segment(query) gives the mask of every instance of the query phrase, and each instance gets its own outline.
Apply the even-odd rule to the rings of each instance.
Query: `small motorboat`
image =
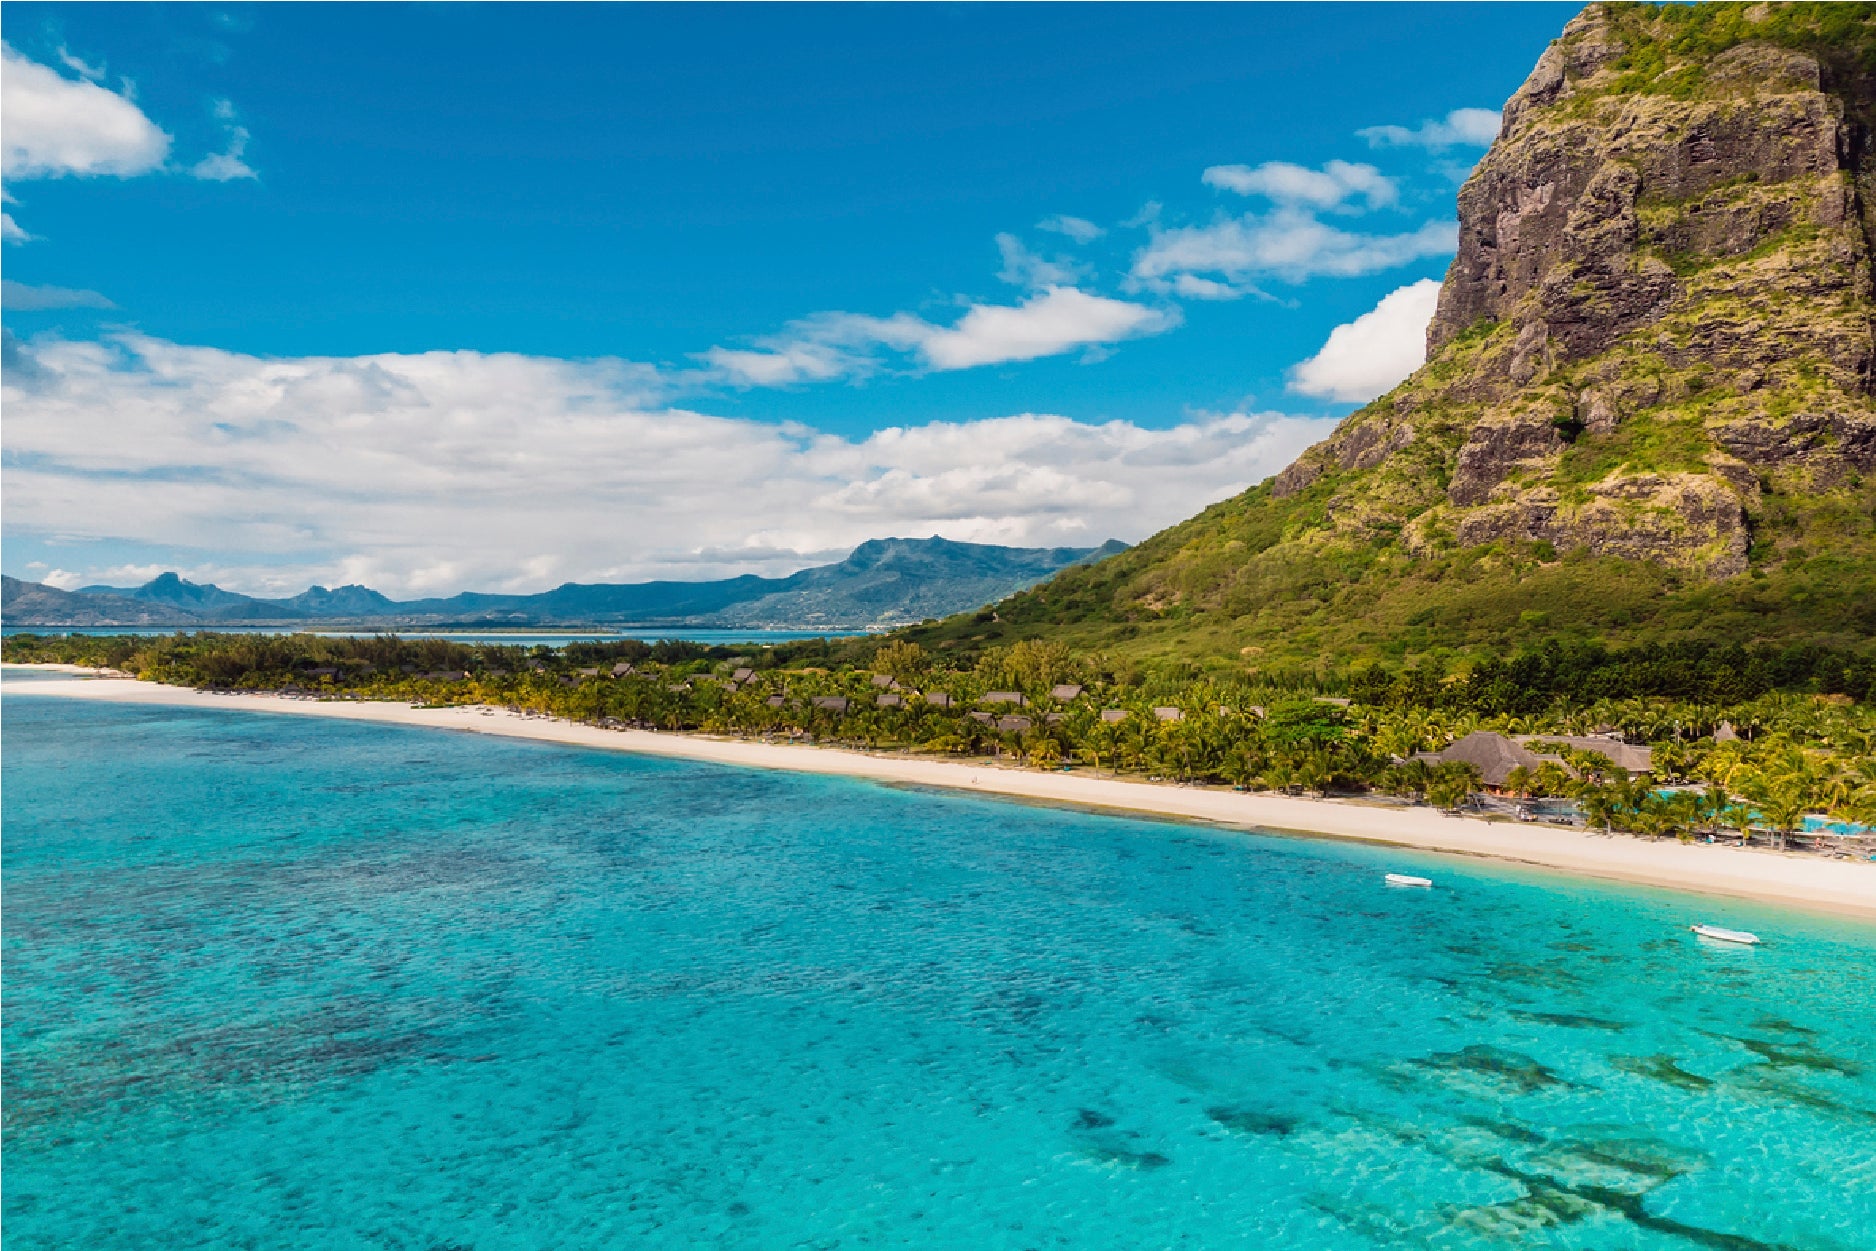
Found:
[[[1757,935],[1750,932],[1735,930],[1704,924],[1695,924],[1690,927],[1691,931],[1703,938],[1743,945],[1758,945],[1761,941]]]
[[[1433,884],[1431,880],[1423,877],[1392,873],[1387,873],[1385,877],[1386,885],[1393,887],[1407,887],[1430,888]]]

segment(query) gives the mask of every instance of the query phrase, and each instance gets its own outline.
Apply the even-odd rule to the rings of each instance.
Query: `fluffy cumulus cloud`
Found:
[[[533,590],[567,579],[608,580],[785,571],[879,536],[941,534],[961,540],[1050,545],[1139,538],[1276,471],[1327,430],[1322,420],[1245,412],[1194,418],[1166,431],[1040,414],[882,430],[860,439],[661,406],[652,371],[623,363],[457,352],[337,358],[266,359],[133,336],[98,342],[10,342],[4,376],[7,532],[59,545],[61,574],[92,581],[83,552],[138,549],[214,553],[215,565],[184,568],[246,591],[294,591],[310,582],[364,582],[394,594],[446,593],[465,588]],[[1037,354],[1085,331],[1088,295],[1046,293],[1016,338]],[[958,363],[1015,347],[1010,331],[966,317],[931,350]]]
[[[1070,287],[1048,287],[1015,306],[973,305],[953,327],[940,329],[922,339],[918,348],[932,370],[950,370],[1050,356],[1088,346],[1110,344],[1143,335],[1158,333],[1178,323],[1174,312],[1096,295]]]
[[[1429,119],[1412,128],[1396,125],[1383,125],[1366,128],[1355,133],[1375,148],[1408,146],[1428,148],[1437,151],[1456,146],[1489,147],[1496,139],[1501,123],[1501,113],[1496,110],[1475,107],[1454,109],[1443,119]]]
[[[1134,254],[1128,277],[1128,288],[1193,299],[1218,300],[1265,293],[1258,284],[1270,278],[1297,285],[1318,277],[1354,277],[1393,268],[1430,256],[1449,254],[1457,244],[1457,223],[1431,220],[1409,231],[1359,230],[1349,219],[1399,205],[1399,185],[1371,165],[1332,159],[1317,169],[1284,162],[1211,166],[1203,172],[1202,181],[1211,187],[1270,202],[1265,212],[1220,213],[1206,224],[1167,226],[1155,204],[1140,216],[1149,238]]]
[[[1254,167],[1239,164],[1207,167],[1201,180],[1207,185],[1245,195],[1258,195],[1282,204],[1303,205],[1320,209],[1339,209],[1352,200],[1359,199],[1361,206],[1371,210],[1391,205],[1399,198],[1396,184],[1371,165],[1332,160],[1317,170],[1285,162],[1270,162]]]
[[[1349,230],[1323,221],[1307,210],[1282,206],[1269,214],[1221,218],[1206,225],[1170,228],[1152,227],[1148,244],[1136,253],[1130,273],[1135,282],[1150,290],[1193,294],[1221,289],[1238,292],[1252,289],[1259,278],[1272,277],[1297,284],[1319,276],[1351,277],[1382,271],[1425,258],[1453,253],[1457,240],[1456,222],[1430,221],[1409,232],[1373,233]]]
[[[1296,392],[1343,402],[1364,402],[1384,394],[1425,362],[1425,333],[1436,309],[1440,283],[1425,278],[1386,295],[1372,311],[1334,329],[1319,352],[1291,369],[1289,385]]]
[[[130,100],[86,79],[72,80],[0,43],[0,114],[5,118],[0,137],[0,173],[10,179],[63,176],[133,176],[160,168],[168,157],[171,139]]]
[[[1177,311],[1092,294],[1071,286],[1043,285],[1017,305],[971,304],[953,325],[939,325],[905,312],[888,318],[836,312],[818,314],[790,324],[783,333],[758,340],[750,349],[714,348],[699,355],[708,369],[734,386],[764,387],[870,375],[901,361],[901,367],[938,372],[1035,359],[1162,332],[1178,324]],[[1016,277],[1036,278],[1031,268]],[[1006,268],[1011,262],[1011,251],[1005,248]],[[1017,260],[1036,260],[1023,251]]]

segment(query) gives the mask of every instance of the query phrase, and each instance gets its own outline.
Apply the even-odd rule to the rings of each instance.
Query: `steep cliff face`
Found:
[[[1275,479],[1088,572],[1066,576],[1011,603],[1001,615],[1014,622],[1181,624],[1184,636],[1255,653],[1276,633],[1386,645],[1410,623],[1433,643],[1464,601],[1483,605],[1500,639],[1565,615],[1587,629],[1625,622],[1790,633],[1804,614],[1840,639],[1876,635],[1876,605],[1861,612],[1846,590],[1876,597],[1876,361],[1871,240],[1876,234],[1876,7],[1868,5],[1594,5],[1570,22],[1505,108],[1501,134],[1459,194],[1460,242],[1428,333],[1428,364],[1392,393],[1355,414]],[[1322,621],[1335,608],[1369,616],[1367,634]],[[1556,602],[1579,595],[1605,600],[1605,614]]]
[[[1774,11],[1731,10],[1726,48],[1682,14],[1595,5],[1573,20],[1506,107],[1501,135],[1459,195],[1460,243],[1428,334],[1430,365],[1392,395],[1354,417],[1277,482],[1280,497],[1336,468],[1371,468],[1374,448],[1401,449],[1424,434],[1444,474],[1416,477],[1419,494],[1334,510],[1354,527],[1411,511],[1403,541],[1416,553],[1513,539],[1658,563],[1719,580],[1749,571],[1755,534],[1764,528],[1763,493],[1829,490],[1876,466],[1869,207],[1869,75],[1852,46],[1831,46],[1819,29],[1770,24]],[[1771,42],[1809,36],[1814,49]]]

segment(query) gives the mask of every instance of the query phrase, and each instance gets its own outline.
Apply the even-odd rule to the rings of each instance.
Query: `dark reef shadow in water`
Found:
[[[1703,1092],[1712,1088],[1713,1080],[1681,1068],[1674,1056],[1663,1054],[1644,1057],[1620,1055],[1608,1056],[1610,1065],[1619,1071],[1694,1092]]]

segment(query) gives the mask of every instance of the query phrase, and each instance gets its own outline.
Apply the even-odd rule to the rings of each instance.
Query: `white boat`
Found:
[[[1397,887],[1415,887],[1428,888],[1433,885],[1432,880],[1422,877],[1391,873],[1387,873],[1384,878],[1387,885]]]
[[[1756,934],[1704,924],[1695,924],[1689,928],[1699,936],[1720,941],[1745,945],[1757,945],[1762,941]]]

